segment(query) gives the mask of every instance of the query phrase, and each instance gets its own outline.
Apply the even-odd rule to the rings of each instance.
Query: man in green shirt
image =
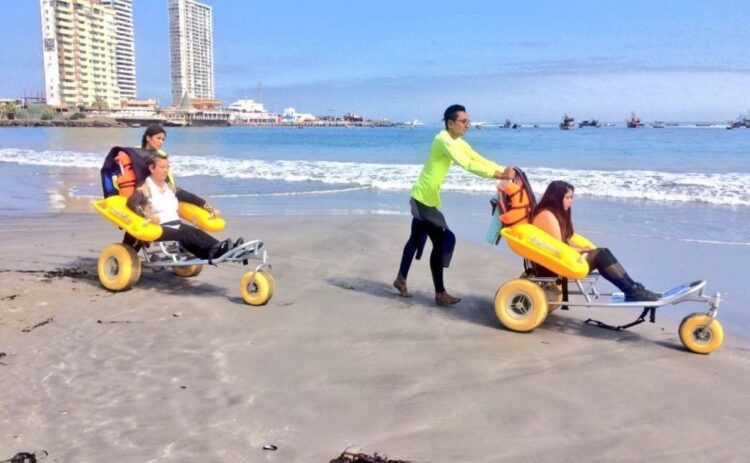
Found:
[[[438,305],[452,305],[461,300],[446,293],[443,280],[443,268],[449,265],[455,243],[455,237],[448,227],[444,217],[440,209],[440,189],[451,165],[455,162],[466,170],[484,178],[506,179],[514,177],[513,167],[503,167],[482,157],[462,138],[469,127],[469,119],[465,108],[460,105],[452,105],[445,110],[444,117],[445,129],[436,135],[432,143],[428,158],[411,191],[410,205],[413,217],[410,236],[404,248],[398,275],[393,284],[402,297],[412,297],[407,289],[406,280],[410,266],[416,254],[418,259],[428,236],[434,246],[430,256],[430,266],[436,295],[435,300]]]

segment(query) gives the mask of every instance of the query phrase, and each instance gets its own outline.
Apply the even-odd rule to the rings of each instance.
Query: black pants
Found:
[[[430,257],[430,265],[434,287],[436,293],[445,292],[443,277],[443,251],[445,234],[445,230],[425,221],[414,218],[412,221],[411,234],[404,247],[402,258],[399,270],[399,274],[405,278],[407,277],[412,262],[418,250],[423,244],[422,236],[427,235],[431,240],[433,247]]]
[[[443,276],[443,269],[449,265],[455,244],[455,236],[447,227],[443,214],[436,208],[427,206],[413,199],[410,200],[413,217],[410,236],[404,247],[399,271],[400,275],[406,278],[415,255],[419,259],[427,237],[429,237],[433,247],[430,257],[430,266],[435,292],[439,293],[445,291]]]
[[[162,224],[163,234],[157,241],[178,241],[181,246],[200,259],[208,259],[211,250],[219,241],[204,231],[179,221],[175,221]],[[172,228],[178,224],[179,228]]]
[[[595,270],[599,271],[600,275],[625,293],[632,288],[634,282],[616,258],[608,248],[597,248],[587,252],[586,259],[589,265],[589,274]],[[534,264],[537,275],[541,277],[555,277],[558,275],[553,272],[540,265]]]

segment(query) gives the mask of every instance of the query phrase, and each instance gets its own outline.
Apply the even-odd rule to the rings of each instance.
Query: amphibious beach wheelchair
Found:
[[[252,259],[260,262],[243,275],[240,281],[240,292],[243,300],[249,305],[258,306],[266,304],[274,294],[275,285],[267,255],[262,241],[256,240],[246,242],[213,259],[199,259],[184,249],[175,241],[156,241],[162,234],[162,227],[138,215],[126,205],[127,198],[133,193],[136,184],[149,174],[144,159],[151,153],[135,148],[114,147],[109,151],[101,171],[104,199],[92,201],[94,209],[132,238],[106,247],[99,256],[97,270],[100,282],[108,290],[115,292],[128,290],[139,280],[143,266],[157,270],[171,268],[175,275],[182,277],[194,277],[200,273],[204,265],[217,265],[229,262],[239,262],[247,266]],[[185,221],[207,232],[219,232],[227,225],[224,220],[195,205],[179,202],[179,215]]]
[[[665,292],[659,300],[644,302],[626,302],[623,294],[601,292],[595,287],[600,277],[597,273],[589,274],[589,267],[584,255],[529,222],[536,204],[533,192],[523,171],[517,168],[515,181],[503,184],[498,189],[498,195],[491,201],[493,208],[493,219],[487,237],[488,241],[497,244],[504,236],[510,249],[524,259],[524,271],[519,278],[507,281],[500,286],[495,295],[494,306],[499,322],[509,330],[520,332],[530,332],[543,323],[549,312],[558,308],[565,310],[575,307],[642,308],[640,316],[634,321],[624,325],[614,326],[589,318],[585,323],[599,327],[620,331],[644,322],[648,315],[650,323],[655,321],[655,308],[686,302],[705,302],[709,308],[706,313],[692,313],[684,318],[679,327],[679,338],[686,349],[694,353],[707,354],[719,348],[723,341],[723,329],[716,317],[721,298],[718,292],[711,296],[703,294],[707,281],[696,281],[678,286]],[[595,248],[594,244],[579,234],[574,234],[570,242],[578,247]],[[537,266],[541,266],[555,273],[557,277],[541,277]],[[569,296],[578,296],[577,300],[570,300]]]

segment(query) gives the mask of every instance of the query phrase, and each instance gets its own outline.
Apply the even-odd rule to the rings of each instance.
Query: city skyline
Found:
[[[321,115],[353,111],[373,117],[436,121],[446,105],[459,102],[467,106],[473,120],[557,121],[566,112],[578,118],[622,121],[634,110],[643,120],[729,120],[750,109],[750,99],[744,90],[750,83],[750,58],[743,48],[750,37],[744,22],[750,15],[750,5],[743,2],[630,2],[626,4],[602,2],[498,4],[483,1],[469,6],[446,2],[417,2],[370,5],[333,1],[322,4],[279,5],[204,0],[213,10],[216,98],[227,104],[239,98],[257,98],[258,83],[262,81],[264,105],[274,112],[288,106]],[[37,2],[8,2],[4,5],[15,47],[4,47],[0,57],[0,97],[12,97],[39,90],[44,86]],[[147,3],[135,0],[133,7],[138,75],[138,98],[157,98],[165,107],[170,100],[169,33],[166,0]]]

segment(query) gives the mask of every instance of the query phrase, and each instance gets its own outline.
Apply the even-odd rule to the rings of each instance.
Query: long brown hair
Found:
[[[561,236],[564,242],[567,242],[575,232],[571,218],[572,214],[572,207],[565,211],[563,205],[563,200],[569,189],[572,193],[575,189],[572,184],[561,180],[557,180],[550,183],[545,192],[542,198],[536,207],[535,216],[544,210],[550,211],[557,219],[559,223],[561,232]]]

